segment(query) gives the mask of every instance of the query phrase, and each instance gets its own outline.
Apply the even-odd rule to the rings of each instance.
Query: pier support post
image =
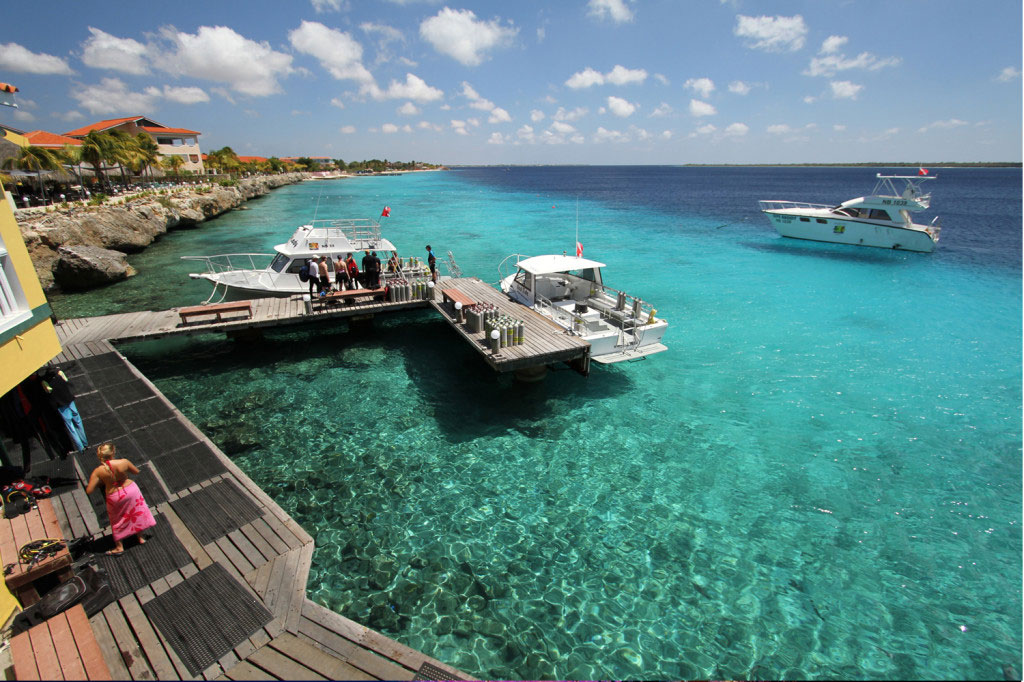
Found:
[[[514,374],[516,380],[525,383],[534,383],[543,380],[546,376],[548,369],[546,365],[540,365],[516,370]]]
[[[245,343],[258,343],[264,340],[262,329],[258,328],[246,328],[226,332],[227,338],[233,341]]]

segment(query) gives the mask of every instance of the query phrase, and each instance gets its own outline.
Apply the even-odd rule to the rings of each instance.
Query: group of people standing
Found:
[[[333,290],[340,290],[365,288],[370,289],[380,288],[381,262],[375,252],[367,251],[362,260],[362,271],[350,252],[343,258],[340,253],[333,264],[334,274],[334,282],[332,286],[328,256],[324,255],[307,261],[309,291],[311,295],[321,295]]]
[[[325,255],[307,260],[304,268],[308,273],[309,295],[324,295],[331,290],[378,289],[381,285],[382,264],[375,251],[365,251],[361,262],[362,271],[350,252],[343,258],[340,253],[333,264],[335,284],[331,285],[329,258]],[[437,282],[436,259],[429,245],[426,245],[427,258],[432,280]],[[388,262],[388,272],[401,272],[401,259],[393,253]]]

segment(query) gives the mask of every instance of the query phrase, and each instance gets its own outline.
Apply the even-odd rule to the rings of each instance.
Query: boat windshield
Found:
[[[270,264],[270,268],[275,272],[280,273],[291,259],[283,254],[278,253]]]
[[[601,283],[597,273],[599,271],[595,268],[588,268],[584,269],[567,271],[567,274],[572,275],[581,279],[592,282]]]

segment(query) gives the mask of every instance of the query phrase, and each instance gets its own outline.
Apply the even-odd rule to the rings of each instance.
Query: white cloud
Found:
[[[709,116],[717,114],[717,111],[714,106],[705,102],[695,99],[691,99],[689,106],[689,111],[691,115],[696,117]]]
[[[874,71],[887,67],[897,65],[902,61],[897,57],[879,58],[871,53],[863,52],[854,58],[849,58],[838,52],[839,48],[847,42],[848,38],[844,36],[829,36],[823,43],[818,55],[812,59],[808,67],[803,73],[809,76],[823,76],[830,77],[841,71],[852,69],[863,69]]]
[[[374,84],[363,88],[375,99],[410,99],[421,103],[435,101],[442,98],[444,94],[442,90],[427,85],[425,81],[411,73],[407,73],[405,83],[392,80],[387,90],[382,90]]]
[[[834,99],[855,99],[860,91],[864,86],[856,84],[849,81],[831,81],[830,86],[832,93]]]
[[[588,0],[588,14],[599,19],[608,19],[615,23],[626,23],[630,22],[634,19],[634,15],[632,11],[627,5],[625,0]]]
[[[512,121],[510,114],[505,110],[499,107],[495,107],[491,112],[491,114],[488,119],[488,122],[492,124],[501,123],[507,123]]]
[[[265,96],[282,91],[277,79],[293,72],[291,55],[273,50],[268,43],[249,40],[228,27],[220,26],[213,27],[201,26],[195,34],[181,32],[171,27],[161,28],[160,36],[171,44],[170,48],[152,59],[153,65],[175,75],[194,77],[227,84],[233,91],[252,96]],[[135,110],[131,106],[120,110]]]
[[[606,142],[624,142],[628,140],[628,137],[619,131],[613,130],[608,130],[599,126],[593,137],[594,141],[599,143]]]
[[[848,37],[844,36],[837,36],[833,35],[824,40],[820,49],[820,54],[828,54],[838,52],[839,48],[848,42]]]
[[[486,21],[478,20],[471,10],[454,10],[446,6],[436,15],[423,21],[420,25],[420,35],[439,52],[451,57],[466,66],[476,66],[483,62],[490,50],[510,44],[519,31],[513,25],[505,26],[497,19]]]
[[[417,123],[417,129],[424,130],[431,130],[439,133],[442,129],[442,127],[436,124],[424,120]]]
[[[364,85],[373,84],[374,78],[362,63],[362,46],[348,34],[330,28],[318,22],[303,21],[298,28],[290,31],[288,35],[291,44],[297,51],[313,56],[332,77],[339,80],[353,80]]]
[[[650,117],[663,117],[673,113],[673,109],[668,103],[662,102],[650,115]]]
[[[847,129],[846,125],[842,124],[834,124],[832,127],[835,132],[843,132]]]
[[[607,99],[607,105],[609,110],[615,115],[623,118],[628,117],[636,111],[637,106],[634,104],[624,99],[610,95]]]
[[[340,109],[344,109],[345,107],[344,102],[339,98],[335,97],[330,100],[330,104]]]
[[[590,67],[586,67],[584,71],[573,74],[564,84],[573,89],[578,89],[590,87],[594,85],[600,85],[604,83],[604,75]]]
[[[83,114],[82,114],[76,110],[72,110],[58,116],[61,120],[69,122],[81,120],[85,118]]]
[[[717,130],[716,126],[712,124],[706,124],[706,125],[698,127],[693,134],[690,135],[690,137],[694,137],[698,135],[710,135],[714,134]]]
[[[748,94],[752,89],[750,85],[742,81],[737,80],[730,83],[727,89],[732,93],[743,96]]]
[[[409,116],[415,116],[421,113],[419,108],[415,106],[412,102],[407,102],[396,110],[400,115]]]
[[[329,11],[338,12],[348,4],[344,0],[311,0],[311,3],[316,13],[331,12]]]
[[[43,53],[34,53],[19,44],[11,42],[6,44],[0,44],[0,70],[43,75],[69,75],[73,72],[64,59]]]
[[[775,125],[770,125],[765,129],[769,134],[778,135],[782,135],[792,133],[793,129],[787,124],[773,124]]]
[[[670,130],[664,130],[660,135],[661,138],[667,140],[671,139],[673,136],[673,132]]]
[[[803,102],[807,104],[812,104],[817,101],[817,97],[812,95],[808,95],[803,98]]]
[[[515,132],[518,139],[528,143],[532,143],[535,141],[534,130],[530,125],[523,125]]]
[[[95,68],[114,70],[135,75],[141,75],[149,72],[147,60],[147,47],[140,42],[127,38],[119,38],[96,28],[89,27],[90,36],[83,45],[82,62],[88,66]]]
[[[75,87],[70,94],[73,99],[77,100],[80,106],[93,114],[104,114],[131,111],[147,112],[153,110],[162,95],[161,91],[154,87],[150,87],[141,92],[131,92],[124,82],[116,78],[105,78],[97,85],[80,85]]]
[[[705,98],[709,97],[714,90],[715,86],[712,80],[703,76],[702,78],[692,79],[694,78],[689,79],[684,83],[684,87],[692,90],[697,93],[700,97]]]
[[[997,81],[1003,82],[1007,82],[1015,79],[1020,78],[1021,74],[1020,70],[1012,66],[1008,66],[1001,70],[1000,74],[996,78]]]
[[[949,129],[969,125],[969,122],[954,118],[941,121],[935,121],[920,128],[917,132],[922,133],[930,131],[928,130],[941,129]]]
[[[765,16],[755,17],[738,15],[734,35],[748,39],[747,46],[753,49],[759,49],[772,52],[796,51],[803,47],[808,30],[801,14],[790,17],[777,16],[773,17]]]
[[[182,86],[178,87],[165,85],[162,92],[164,98],[171,101],[181,104],[194,104],[209,101],[209,97],[200,87],[186,86]]]
[[[725,136],[736,137],[745,136],[749,130],[749,125],[737,122],[731,124],[724,129],[723,133]]]
[[[530,111],[530,117],[532,122],[539,122],[545,118],[545,114],[541,111],[536,109]]]
[[[671,83],[668,78],[662,74],[658,73],[652,75],[654,79],[659,81],[663,85],[667,86]]]
[[[590,67],[586,67],[583,71],[573,74],[564,84],[570,88],[581,89],[607,83],[615,85],[642,84],[648,75],[645,69],[629,69],[617,64],[614,68],[605,75]]]
[[[392,54],[391,47],[392,43],[405,43],[404,33],[394,27],[383,24],[371,22],[363,22],[358,26],[368,37],[376,41],[376,63],[384,63],[392,61],[396,57]],[[411,66],[416,64],[404,57],[399,57],[401,62]]]
[[[640,84],[647,78],[647,72],[643,69],[628,69],[620,65],[616,65],[612,70],[605,75],[606,82],[615,85]]]
[[[466,127],[468,122],[461,120],[451,120],[450,125],[454,132],[460,135],[468,135],[469,133]]]
[[[563,107],[560,107],[552,117],[554,120],[561,121],[577,121],[587,114],[589,110],[585,107],[578,107],[571,110],[567,110]]]
[[[496,106],[494,103],[480,96],[470,84],[464,81],[462,84],[463,88],[462,95],[468,99],[470,103],[470,107],[483,111],[490,112],[488,123],[496,123],[511,122],[511,117],[506,110]]]
[[[552,123],[548,130],[550,130],[560,134],[567,134],[572,133],[576,131],[575,127],[567,123],[557,121]]]
[[[386,123],[381,126],[381,132],[388,134],[392,134],[398,132],[399,129],[397,125],[390,123]]]
[[[489,144],[494,144],[499,145],[504,144],[506,140],[503,135],[499,132],[493,132],[486,142]]]

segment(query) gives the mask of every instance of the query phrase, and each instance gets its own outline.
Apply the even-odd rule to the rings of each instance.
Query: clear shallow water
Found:
[[[181,408],[317,539],[309,587],[311,598],[476,675],[500,678],[992,678],[1007,664],[1021,671],[1021,175],[1019,170],[937,170],[934,205],[946,227],[937,253],[920,255],[781,240],[755,210],[760,197],[835,202],[871,190],[874,169],[489,168],[297,186],[279,190],[198,230],[174,233],[131,261],[143,274],[120,285],[54,302],[59,316],[196,303],[208,293],[177,256],[267,249],[311,216],[321,191],[319,216],[377,216],[385,203],[393,208],[385,233],[408,254],[451,249],[465,272],[493,282],[504,255],[571,249],[579,196],[580,236],[588,256],[607,262],[609,282],[652,301],[669,321],[668,353],[625,367],[601,368],[586,379],[564,370],[531,387],[496,377],[428,312],[378,319],[369,334],[338,327],[274,332],[260,345],[235,344],[216,337],[130,345],[124,351]]]

